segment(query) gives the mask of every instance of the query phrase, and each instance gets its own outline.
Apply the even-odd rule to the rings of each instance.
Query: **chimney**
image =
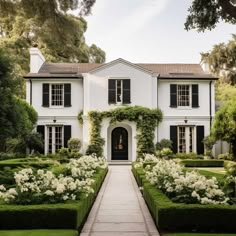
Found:
[[[207,64],[209,63],[204,60],[203,59],[200,63],[201,66],[204,72],[210,74],[211,73],[209,64]]]
[[[31,48],[29,49],[30,55],[30,73],[38,73],[39,70],[45,61],[45,59],[41,52],[38,48],[34,47],[36,48]]]

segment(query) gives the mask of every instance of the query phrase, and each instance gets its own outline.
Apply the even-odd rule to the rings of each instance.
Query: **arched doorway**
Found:
[[[114,160],[128,160],[128,133],[126,129],[122,127],[118,127],[114,129],[113,128],[112,135],[112,153],[111,151],[112,156],[111,159]]]

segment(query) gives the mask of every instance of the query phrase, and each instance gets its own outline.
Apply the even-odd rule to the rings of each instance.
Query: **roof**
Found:
[[[145,71],[148,71],[162,79],[169,79],[173,78],[177,79],[186,78],[194,79],[192,78],[199,79],[218,79],[211,75],[204,72],[200,64],[156,64],[138,63],[134,65],[133,63],[134,67],[141,68]],[[102,64],[98,63],[44,63],[40,69],[38,73],[30,73],[25,76],[25,78],[82,78],[82,73],[89,73],[103,68],[110,63],[106,63]]]

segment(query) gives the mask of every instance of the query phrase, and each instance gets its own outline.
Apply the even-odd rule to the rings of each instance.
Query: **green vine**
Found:
[[[80,124],[83,125],[83,110],[81,110],[78,115],[78,117],[77,117]]]
[[[102,156],[103,152],[103,147],[105,140],[101,136],[101,123],[104,118],[110,118],[110,123],[114,124],[117,122],[121,122],[125,120],[132,122],[136,122],[137,126],[137,137],[136,135],[137,143],[137,156],[140,157],[144,153],[154,153],[155,149],[154,142],[153,142],[155,135],[154,133],[155,129],[162,120],[162,112],[158,109],[151,109],[139,106],[130,107],[132,106],[128,106],[126,107],[122,107],[118,108],[108,111],[101,112],[95,111],[91,111],[88,113],[91,125],[90,134],[90,144],[87,150],[87,154],[95,153],[99,156]]]

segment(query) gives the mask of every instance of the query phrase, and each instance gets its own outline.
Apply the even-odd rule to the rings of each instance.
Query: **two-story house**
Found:
[[[44,137],[45,153],[53,153],[63,146],[67,146],[67,141],[72,137],[81,139],[83,146],[82,151],[85,151],[89,143],[89,133],[90,125],[87,113],[92,110],[106,111],[120,106],[127,105],[133,106],[137,105],[150,108],[160,108],[163,113],[163,120],[155,131],[155,142],[165,138],[173,141],[173,151],[185,153],[194,152],[201,154],[204,152],[203,137],[209,134],[211,125],[215,112],[214,84],[216,79],[204,71],[200,64],[136,64],[120,59],[105,64],[83,63],[47,63],[38,48],[30,48],[30,73],[25,76],[26,82],[26,99],[39,113],[37,129]],[[104,119],[102,125],[101,136],[105,139],[104,154],[109,161],[121,159],[131,161],[136,160],[136,123],[126,121],[111,125],[108,119]],[[78,123],[78,114],[83,110],[83,124]],[[122,159],[118,153],[122,151]],[[121,142],[126,145],[119,146]]]

